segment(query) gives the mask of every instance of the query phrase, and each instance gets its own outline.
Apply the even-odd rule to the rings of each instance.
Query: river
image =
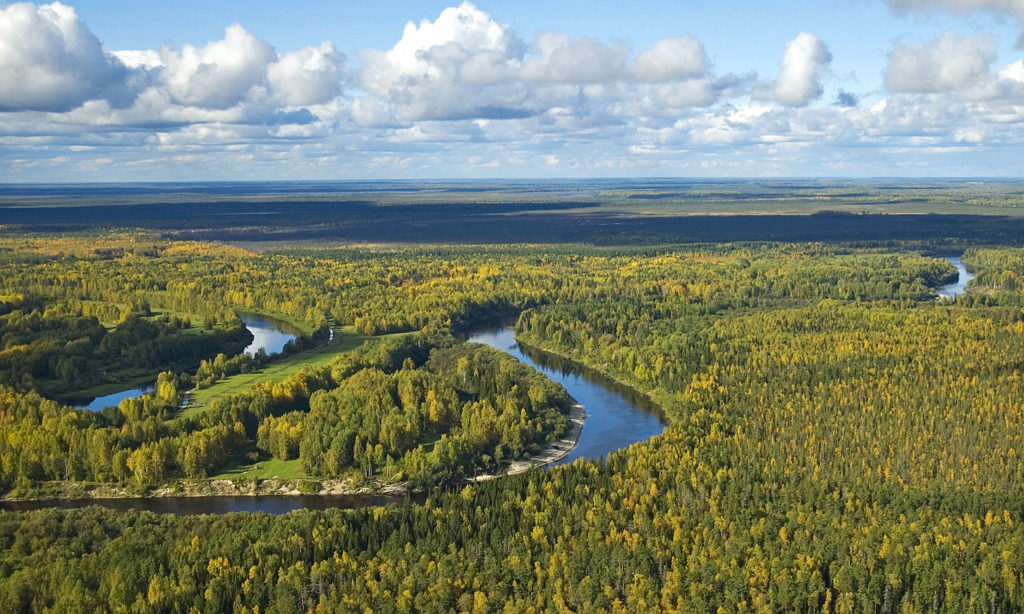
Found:
[[[649,399],[627,387],[565,359],[520,345],[515,341],[510,324],[514,319],[491,320],[475,327],[466,334],[466,341],[485,344],[507,352],[562,385],[573,398],[584,406],[586,417],[576,448],[567,456],[553,464],[567,463],[579,458],[595,459],[661,433],[665,426],[656,414],[658,409]],[[69,508],[98,505],[121,511],[140,510],[181,515],[192,514],[238,512],[260,512],[280,514],[299,509],[353,508],[423,500],[422,496],[349,495],[345,496],[272,496],[254,497],[232,496],[133,498],[0,502],[0,508],[17,511],[52,507]]]
[[[467,341],[484,344],[506,352],[543,373],[549,378],[561,384],[576,401],[584,406],[586,417],[576,448],[565,457],[553,464],[569,463],[578,458],[595,459],[661,433],[665,426],[656,413],[660,410],[647,397],[600,374],[565,359],[516,343],[511,326],[515,318],[481,324],[467,335]]]
[[[975,275],[969,272],[966,267],[962,262],[960,256],[948,256],[944,258],[956,267],[959,275],[957,281],[937,287],[936,290],[940,298],[953,298],[965,292],[966,287],[970,280],[974,279]]]
[[[552,465],[567,463],[579,458],[595,459],[661,433],[665,425],[657,415],[657,408],[644,396],[578,364],[517,343],[511,327],[514,317],[482,323],[465,334],[466,341],[492,346],[508,353],[562,385],[573,398],[584,406],[586,418],[577,446],[571,453]],[[188,514],[239,512],[259,512],[281,514],[300,509],[353,508],[411,501],[409,497],[374,495],[351,495],[347,496],[316,496],[240,497],[236,496],[143,498],[139,499],[101,499],[0,503],[0,509],[23,510],[47,507],[72,508],[95,504],[118,510],[147,510],[159,513]],[[254,336],[254,342],[244,351],[255,352],[262,346],[268,354],[279,352],[293,335],[283,323],[258,314],[239,313]],[[958,281],[936,288],[940,297],[952,298],[964,292],[967,284],[975,276],[966,270],[959,256],[948,256],[947,260],[958,269]],[[143,393],[148,389],[131,389],[96,399],[86,407],[90,409],[103,409],[101,403],[116,405],[121,399]]]

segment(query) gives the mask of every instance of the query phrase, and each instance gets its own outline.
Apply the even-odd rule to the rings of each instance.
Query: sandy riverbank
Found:
[[[571,406],[569,417],[570,426],[566,436],[547,445],[541,453],[514,461],[502,474],[481,474],[467,479],[468,482],[481,482],[508,475],[514,475],[523,473],[533,468],[544,466],[564,458],[576,448],[583,428],[586,415],[584,408],[581,404],[575,403]]]

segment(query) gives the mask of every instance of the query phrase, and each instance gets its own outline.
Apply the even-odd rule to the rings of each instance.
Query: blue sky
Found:
[[[1024,156],[1024,55],[1020,47],[1024,0],[883,0],[748,2],[459,2],[365,1],[128,3],[96,0],[71,4],[0,4],[0,182],[61,181],[666,176],[1019,176]]]

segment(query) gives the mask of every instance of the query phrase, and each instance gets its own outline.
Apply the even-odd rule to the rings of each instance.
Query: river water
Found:
[[[575,400],[583,405],[587,416],[577,446],[568,456],[552,464],[568,463],[578,458],[595,459],[661,433],[665,425],[657,415],[657,408],[646,397],[599,374],[570,361],[517,343],[511,327],[514,318],[488,321],[475,327],[466,334],[466,341],[488,345],[508,353],[561,384]],[[420,498],[373,495],[350,495],[346,496],[218,497],[175,497],[140,499],[74,500],[0,503],[0,509],[23,510],[49,507],[72,508],[95,504],[118,510],[146,510],[159,513],[188,514],[239,512],[259,512],[281,514],[300,509],[354,508],[412,501]],[[258,314],[239,313],[254,336],[254,342],[244,350],[253,353],[261,347],[269,354],[279,352],[294,335],[285,324]],[[967,271],[959,256],[948,256],[947,260],[957,268],[960,277],[956,282],[935,288],[940,297],[951,298],[961,294],[974,275]],[[84,407],[98,411],[107,405],[117,405],[121,399],[146,393],[152,387],[128,390],[95,399]]]
[[[970,280],[974,279],[975,275],[969,272],[966,267],[962,262],[960,256],[950,256],[944,258],[955,266],[958,272],[959,276],[956,282],[937,287],[936,291],[941,298],[952,298],[964,293],[967,285]]]
[[[661,433],[665,426],[657,415],[658,409],[649,399],[633,390],[568,360],[517,343],[510,325],[513,320],[495,321],[480,326],[468,335],[467,341],[484,344],[506,352],[543,373],[549,378],[561,384],[576,401],[584,406],[586,416],[577,447],[567,456],[553,464],[569,463],[578,458],[595,459]]]
[[[507,352],[563,385],[569,394],[585,407],[586,417],[577,447],[569,455],[553,464],[569,463],[578,458],[595,459],[661,433],[665,426],[656,414],[658,408],[644,396],[603,376],[564,359],[517,344],[510,326],[511,320],[489,321],[472,329],[466,336],[467,341],[485,344]],[[345,496],[273,496],[255,497],[233,496],[26,501],[0,503],[0,509],[25,510],[55,507],[70,508],[98,505],[121,511],[140,510],[181,515],[192,514],[239,512],[259,512],[281,514],[298,509],[350,508],[422,501],[422,496],[349,495]]]
[[[280,353],[288,342],[296,338],[300,332],[286,323],[279,320],[256,313],[246,312],[238,312],[240,317],[254,338],[252,342],[243,351],[253,355],[261,349],[268,355]]]

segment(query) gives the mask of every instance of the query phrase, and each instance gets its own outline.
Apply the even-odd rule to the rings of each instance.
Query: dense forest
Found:
[[[32,373],[0,391],[0,467],[4,489],[24,492],[54,479],[132,482],[141,490],[182,474],[199,479],[222,466],[233,453],[298,460],[310,476],[367,478],[371,474],[422,486],[500,466],[565,431],[566,393],[507,354],[458,341],[454,335],[477,319],[521,311],[515,332],[522,341],[571,358],[648,394],[670,422],[664,434],[598,460],[432,491],[424,504],[295,513],[173,517],[92,509],[0,513],[0,609],[239,612],[359,611],[647,611],[658,609],[701,612],[1015,612],[1024,610],[1024,249],[970,248],[962,259],[978,273],[968,294],[938,301],[934,288],[956,277],[947,261],[923,255],[930,245],[881,245],[860,247],[804,243],[587,248],[587,245],[290,250],[260,254],[151,236],[3,239],[0,314],[65,313],[88,323],[53,350],[56,359],[74,355],[75,338],[97,333],[95,321],[145,319],[137,306],[229,321],[230,305],[284,313],[316,330],[333,321],[368,335],[392,334],[276,384],[256,384],[190,416],[175,413],[182,384],[194,381],[165,371],[153,395],[101,413],[74,411],[48,398]],[[88,313],[74,305],[135,305],[118,313]]]

